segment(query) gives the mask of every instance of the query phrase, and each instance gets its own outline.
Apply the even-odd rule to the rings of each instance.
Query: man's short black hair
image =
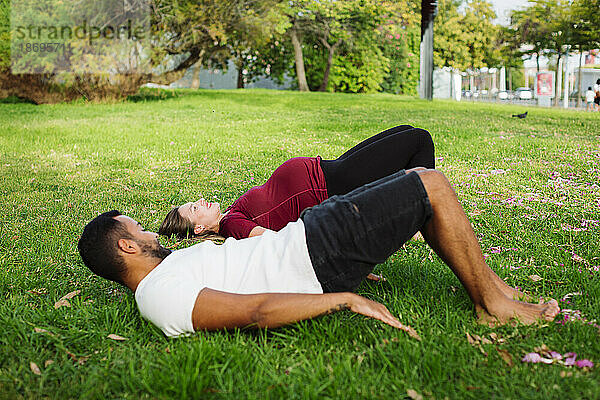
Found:
[[[102,277],[124,285],[125,265],[123,259],[118,253],[117,241],[122,238],[127,239],[132,239],[125,225],[113,217],[123,215],[118,210],[112,210],[99,215],[87,224],[84,229],[78,244],[78,249],[81,257],[85,265],[94,273]]]

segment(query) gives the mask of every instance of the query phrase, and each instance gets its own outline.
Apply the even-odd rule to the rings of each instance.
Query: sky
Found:
[[[528,1],[526,0],[490,0],[493,5],[495,10],[498,17],[497,22],[503,25],[508,25],[509,21],[508,15],[510,10],[518,9],[523,8],[527,5]]]

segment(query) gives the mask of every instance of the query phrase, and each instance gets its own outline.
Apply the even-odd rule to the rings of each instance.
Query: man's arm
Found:
[[[381,304],[349,292],[339,293],[313,294],[273,293],[247,295],[230,293],[204,288],[197,297],[192,316],[193,325],[195,330],[213,330],[248,327],[275,328],[302,320],[309,319],[343,310],[349,310],[381,321],[399,329],[409,331],[410,328],[403,325]]]

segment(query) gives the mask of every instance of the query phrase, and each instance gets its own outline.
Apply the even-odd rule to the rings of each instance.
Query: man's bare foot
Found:
[[[504,295],[513,300],[525,301],[530,303],[534,301],[530,296],[510,286],[501,278],[494,272],[492,272],[492,278],[496,283],[496,285],[501,291]]]
[[[500,285],[500,288],[504,295],[513,300],[523,301],[528,302],[532,302],[533,300],[530,296],[514,288],[509,286],[503,281],[504,285]]]
[[[540,321],[553,321],[560,311],[557,301],[553,299],[543,304],[534,304],[517,301],[505,297],[496,302],[486,309],[480,306],[476,306],[476,310],[478,317],[478,322],[487,325],[500,325],[517,321],[522,324],[527,325],[533,324]]]
[[[485,325],[489,327],[496,327],[500,325],[502,325],[496,318],[492,316],[486,311],[482,307],[476,306],[476,309],[477,323],[481,325]]]

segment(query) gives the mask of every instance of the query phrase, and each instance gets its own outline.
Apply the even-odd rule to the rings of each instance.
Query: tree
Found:
[[[147,16],[148,9],[138,1],[132,1],[127,8],[115,8],[113,3],[104,2],[90,3],[85,7],[74,7],[59,0],[25,0],[11,3],[4,1],[0,3],[1,27],[0,44],[2,63],[0,70],[0,96],[17,96],[38,103],[62,101],[82,97],[89,99],[118,98],[131,94],[152,75],[149,71],[137,67],[148,58],[149,48],[144,46],[143,36],[150,36],[146,26],[137,19],[133,22],[143,33],[131,33],[136,41],[112,40],[100,37],[99,26],[112,30],[112,38],[121,36],[115,33],[114,26],[122,26],[125,21],[138,11],[142,11],[137,17]],[[12,25],[14,31],[9,30],[9,6],[12,6]],[[12,44],[11,65],[4,49],[9,49]],[[92,26],[97,30],[98,35],[92,39]],[[85,34],[80,37],[72,31],[78,29]],[[52,42],[52,50],[48,49],[47,42]]]
[[[257,46],[269,40],[275,32],[284,28],[283,12],[280,1],[276,0],[154,0],[154,21],[153,26],[156,39],[155,46],[156,50],[155,59],[164,66],[162,73],[167,74],[185,70],[197,63],[203,66],[216,66],[224,69],[229,58],[233,55],[238,66],[243,66],[243,59],[253,46]]]
[[[376,30],[379,32],[378,45],[382,50],[385,57],[389,59],[388,71],[381,85],[383,91],[393,93],[417,94],[416,90],[419,79],[420,67],[419,63],[420,43],[420,2],[412,1],[401,2],[391,1],[382,1],[381,6],[383,10],[383,21]]]
[[[101,98],[106,95],[117,98],[130,94],[145,82],[170,83],[180,78],[187,69],[194,65],[224,68],[233,53],[239,66],[247,59],[252,47],[257,47],[268,41],[276,31],[284,31],[286,20],[282,13],[282,2],[278,0],[151,0],[151,23],[152,45],[143,48],[153,63],[151,72],[123,74],[112,64],[106,73],[72,73],[65,76],[58,76],[54,73],[13,75],[5,68],[0,75],[0,87],[11,93],[24,93],[30,97],[35,96],[38,102],[55,101],[54,99],[69,99],[83,95],[87,99]],[[0,36],[0,51],[10,40],[9,36]],[[43,0],[47,2],[55,1],[58,10],[67,7],[61,0]],[[8,0],[2,0],[2,12],[8,11]],[[90,3],[90,7],[100,8],[104,2]],[[35,3],[30,0],[22,2]],[[80,49],[74,46],[75,52]],[[134,4],[134,0],[127,3]]]
[[[572,43],[577,49],[579,53],[579,63],[578,76],[577,80],[579,83],[577,101],[577,107],[581,107],[582,95],[584,91],[581,78],[583,52],[595,48],[600,47],[600,0],[575,0],[571,6],[571,10],[572,16],[571,21],[573,25],[572,36]]]
[[[439,0],[438,5],[438,14],[435,20],[434,53],[434,64],[440,68],[446,66],[462,70],[480,68],[486,66],[493,66],[498,64],[500,58],[495,48],[496,39],[498,34],[498,27],[492,22],[496,16],[490,3],[484,0],[474,0],[463,4],[463,0]],[[463,12],[459,10],[464,7]]]
[[[320,91],[326,91],[334,57],[341,46],[345,46],[347,53],[351,51],[359,41],[370,41],[375,36],[375,29],[381,22],[382,9],[371,0],[347,0],[342,2],[334,0],[323,0],[310,3],[310,8],[315,17],[314,22],[309,28],[318,39],[320,45],[324,46],[327,56],[322,82],[319,87]]]
[[[501,65],[505,67],[507,72],[507,78],[509,90],[512,91],[514,81],[521,81],[522,73],[513,74],[513,69],[519,72],[523,65],[523,54],[520,50],[521,45],[518,39],[518,34],[515,28],[511,26],[506,27],[500,27],[496,45],[501,62]],[[514,87],[524,86],[523,84],[519,84]]]
[[[10,67],[10,0],[0,0],[0,72],[8,70]]]
[[[547,52],[548,44],[548,38],[550,34],[549,27],[546,22],[548,17],[547,11],[543,6],[534,2],[526,8],[522,10],[516,10],[511,13],[511,30],[514,35],[512,42],[523,54],[531,57],[535,54],[537,73],[540,69],[539,64],[540,57]]]
[[[552,18],[548,20],[548,29],[551,33],[548,43],[549,47],[557,56],[556,69],[556,76],[562,75],[562,71],[560,62],[565,50],[566,54],[565,63],[568,58],[568,51],[573,39],[573,31],[572,14],[570,11],[570,5],[568,0],[538,0],[545,8],[548,12],[547,16],[552,14]],[[555,91],[556,95],[554,99],[554,105],[558,105],[560,89],[558,85],[558,79],[556,79],[556,87]]]
[[[307,82],[306,77],[302,47],[302,35],[304,32],[304,27],[308,26],[314,18],[314,16],[309,9],[310,2],[306,0],[290,0],[288,4],[287,14],[291,25],[288,32],[293,48],[295,63],[295,68],[299,91],[309,91],[309,87]]]
[[[248,73],[248,68],[252,62],[256,60],[259,54],[258,49],[263,48],[281,34],[288,28],[289,24],[288,20],[283,12],[282,3],[275,3],[271,1],[262,1],[264,2],[255,4],[253,9],[248,8],[236,10],[239,14],[236,18],[237,26],[225,43],[234,59],[238,71],[237,88],[243,88],[245,83],[245,77]]]

